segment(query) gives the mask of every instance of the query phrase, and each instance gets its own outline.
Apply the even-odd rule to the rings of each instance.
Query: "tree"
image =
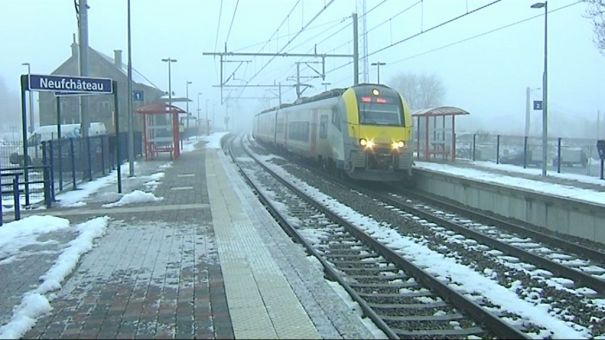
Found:
[[[402,73],[394,77],[389,83],[390,86],[399,91],[406,100],[412,110],[427,108],[441,105],[446,92],[442,82],[437,76],[423,74],[421,75]]]
[[[18,94],[11,92],[5,84],[4,79],[0,78],[0,101],[1,105],[0,110],[0,121],[2,121],[1,127],[6,130],[12,130],[16,127],[20,127],[21,121],[20,98]]]
[[[586,0],[587,4],[587,8],[586,12],[589,18],[591,18],[593,22],[595,35],[594,40],[595,44],[602,54],[605,54],[605,0]]]

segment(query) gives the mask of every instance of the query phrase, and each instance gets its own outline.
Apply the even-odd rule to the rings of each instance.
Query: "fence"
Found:
[[[456,136],[456,158],[477,161],[488,161],[500,164],[511,164],[528,168],[542,168],[542,137],[531,137],[479,134],[462,134]],[[597,140],[589,139],[557,138],[547,138],[547,170],[559,173],[571,173],[597,177],[601,175],[600,159],[596,145]]]
[[[2,205],[12,207],[15,212],[15,219],[18,219],[21,204],[27,207],[44,200],[48,207],[51,201],[55,201],[55,194],[65,190],[76,189],[78,184],[84,181],[91,181],[97,177],[103,176],[115,169],[117,165],[127,160],[128,156],[128,137],[126,132],[115,135],[102,135],[83,138],[73,138],[47,141],[28,149],[29,162],[27,177],[23,171],[23,155],[19,156],[22,152],[22,144],[3,145],[0,149],[0,186],[2,190]],[[142,136],[140,132],[135,132],[134,139],[134,156],[139,158],[142,154]],[[120,149],[120,161],[116,155],[116,142]],[[12,188],[7,191],[3,188]]]

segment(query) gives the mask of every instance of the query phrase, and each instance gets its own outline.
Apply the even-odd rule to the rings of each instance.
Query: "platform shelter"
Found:
[[[135,109],[135,113],[143,115],[145,160],[156,158],[160,152],[169,152],[171,160],[178,159],[180,155],[180,147],[179,114],[185,113],[185,111],[173,105],[167,103],[160,102],[149,104]]]
[[[417,117],[416,130],[416,145],[417,159],[422,160],[433,160],[438,158],[442,160],[455,160],[456,141],[455,132],[455,118],[459,115],[467,115],[471,113],[457,107],[445,106],[436,107],[418,110],[412,112],[412,117]]]

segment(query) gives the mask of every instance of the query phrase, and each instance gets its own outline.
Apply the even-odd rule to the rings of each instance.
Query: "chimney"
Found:
[[[114,62],[115,66],[119,69],[122,69],[122,50],[114,50]]]
[[[74,32],[73,37],[73,41],[71,45],[72,57],[77,58],[78,58],[78,46],[76,42],[76,35]]]

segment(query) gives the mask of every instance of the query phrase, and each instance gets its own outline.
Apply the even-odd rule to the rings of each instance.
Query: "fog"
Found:
[[[544,10],[529,8],[534,1],[517,0],[485,1],[476,0],[366,1],[367,60],[364,57],[362,0],[256,0],[252,1],[224,0],[131,0],[133,67],[164,91],[168,91],[168,69],[161,59],[170,57],[178,60],[172,66],[171,87],[177,96],[184,96],[189,80],[190,111],[195,112],[197,106],[215,122],[215,127],[225,128],[225,116],[229,116],[229,129],[248,130],[254,112],[279,104],[278,87],[255,87],[251,85],[282,85],[281,96],[283,103],[296,100],[295,84],[298,64],[305,97],[329,88],[353,85],[353,67],[351,58],[325,58],[325,80],[318,76],[322,69],[321,58],[238,56],[224,56],[223,79],[228,86],[246,84],[250,87],[226,87],[220,92],[220,57],[202,54],[206,52],[235,52],[353,54],[351,15],[355,11],[359,16],[360,82],[377,82],[377,68],[370,63],[384,62],[380,69],[381,82],[388,84],[400,73],[433,75],[442,81],[445,89],[442,105],[458,106],[472,113],[457,120],[457,130],[464,132],[482,131],[515,135],[524,134],[526,87],[531,87],[531,100],[540,100],[544,66]],[[601,84],[605,78],[605,58],[595,46],[591,20],[586,17],[586,3],[568,0],[550,0],[548,4],[548,67],[549,133],[551,137],[598,137],[600,120],[600,136],[605,135],[605,87]],[[0,15],[0,30],[4,47],[0,65],[1,129],[11,129],[12,118],[20,116],[18,76],[27,72],[24,62],[30,62],[32,73],[50,74],[69,57],[73,34],[78,32],[73,0],[3,0]],[[124,0],[89,0],[89,45],[100,52],[111,56],[116,49],[122,49],[127,60],[127,6]],[[541,111],[531,111],[531,134],[541,134]],[[196,97],[201,92],[199,105]]]

